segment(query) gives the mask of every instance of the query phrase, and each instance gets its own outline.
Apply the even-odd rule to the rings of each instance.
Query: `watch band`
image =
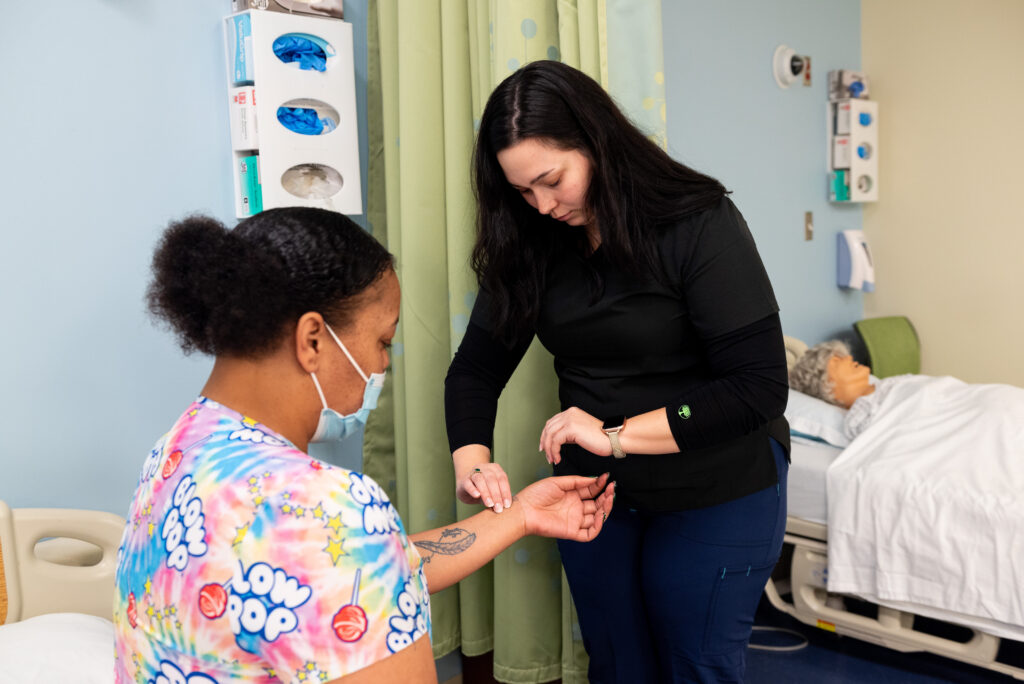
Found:
[[[611,444],[613,456],[618,459],[626,458],[626,454],[622,448],[618,433],[623,430],[625,425],[626,419],[624,415],[619,414],[605,419],[601,429],[608,437]]]
[[[621,426],[618,430],[612,431],[605,431],[611,443],[613,456],[617,459],[622,459],[626,457],[626,453],[623,451],[619,437],[619,433],[622,429]]]

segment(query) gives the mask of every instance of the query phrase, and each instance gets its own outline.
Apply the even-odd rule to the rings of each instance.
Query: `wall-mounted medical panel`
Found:
[[[878,102],[862,99],[845,99],[827,103],[827,139],[830,200],[834,202],[866,202],[878,200],[878,124]]]
[[[350,214],[362,214],[357,132],[352,25],[341,20],[305,15],[249,10],[225,18],[234,169],[241,169],[240,160],[258,156],[259,203],[251,197],[244,203],[246,178],[235,172],[237,217],[252,215],[254,207],[312,206]],[[240,89],[245,93],[244,102],[237,101]]]

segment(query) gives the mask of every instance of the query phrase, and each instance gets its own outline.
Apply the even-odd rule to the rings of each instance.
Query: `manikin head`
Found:
[[[790,384],[793,389],[848,409],[859,398],[873,392],[875,387],[870,383],[870,368],[856,362],[843,342],[833,340],[821,343],[809,349],[797,362],[790,372]]]

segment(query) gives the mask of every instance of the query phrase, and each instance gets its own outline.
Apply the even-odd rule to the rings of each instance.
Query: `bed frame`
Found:
[[[847,610],[844,596],[827,592],[827,529],[825,525],[789,516],[784,541],[793,550],[790,558],[787,552],[765,587],[767,596],[773,606],[806,624],[903,652],[929,652],[1012,676],[1018,680],[1024,680],[1024,669],[996,660],[1001,638],[980,631],[960,627],[973,635],[962,642],[915,629],[915,614],[879,605],[876,618]]]
[[[806,624],[903,652],[929,652],[1012,676],[1018,680],[1024,680],[1024,668],[996,660],[1002,639],[991,634],[963,627],[958,628],[971,635],[962,641],[937,635],[915,628],[915,614],[830,593],[826,590],[827,570],[827,525],[788,516],[783,557],[766,586],[765,593],[774,607]],[[809,347],[797,338],[784,336],[789,370]],[[873,615],[849,610],[856,602],[874,607]]]
[[[87,614],[111,619],[117,551],[125,524],[125,519],[111,513],[85,510],[29,508],[13,509],[0,500],[0,625],[21,621],[41,614],[70,612]]]

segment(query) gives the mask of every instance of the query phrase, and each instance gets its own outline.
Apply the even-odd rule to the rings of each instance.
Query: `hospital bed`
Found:
[[[774,607],[809,625],[904,652],[929,652],[1009,675],[1024,681],[1024,667],[999,655],[1003,639],[1024,642],[1024,625],[1017,626],[1000,623],[998,631],[981,618],[922,605],[877,603],[858,597],[828,592],[828,508],[826,498],[826,471],[843,452],[843,448],[800,436],[800,430],[794,429],[788,484],[788,517],[782,558],[766,587],[767,598]],[[787,352],[792,363],[807,346],[797,340],[787,337]],[[791,418],[791,427],[801,425],[798,417]],[[1016,576],[1015,581],[1024,583],[1024,577]]]
[[[111,619],[117,551],[125,524],[124,519],[111,513],[65,509],[13,509],[0,500],[0,682],[46,683],[51,682],[109,683],[113,677],[113,626]]]

